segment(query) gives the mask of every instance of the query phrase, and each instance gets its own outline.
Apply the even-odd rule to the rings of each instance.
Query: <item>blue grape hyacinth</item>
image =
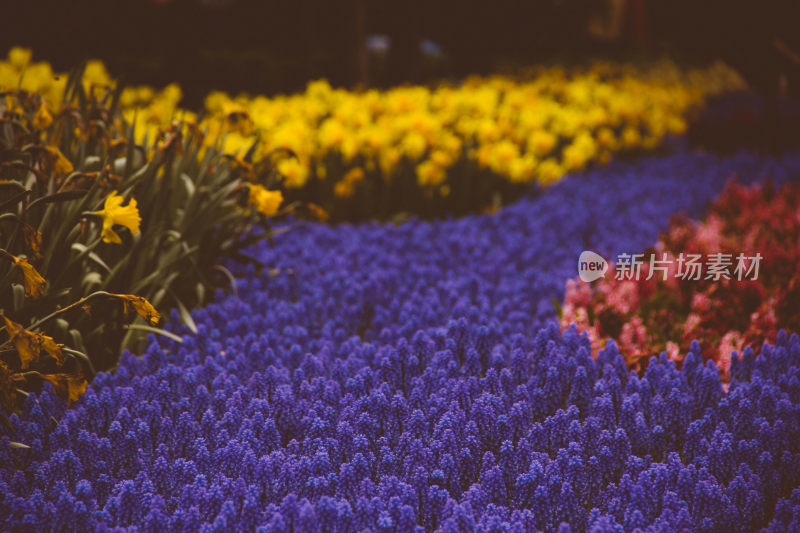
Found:
[[[583,248],[608,254],[639,251],[652,243],[675,211],[697,216],[734,173],[744,182],[767,177],[780,182],[800,176],[800,158],[764,159],[745,154],[729,158],[686,153],[603,168],[574,176],[495,214],[395,225],[306,225],[249,251],[268,268],[238,267],[238,298],[219,293],[214,304],[192,312],[198,333],[190,334],[174,312],[169,329],[184,336],[183,343],[152,337],[142,357],[124,354],[115,372],[99,374],[80,400],[67,410],[48,388],[29,397],[0,442],[0,524],[8,531],[516,532],[541,531],[797,531],[800,527],[800,339],[783,331],[775,341],[734,358],[729,391],[724,393],[714,362],[704,362],[700,343],[693,344],[680,369],[664,355],[655,354],[643,375],[629,372],[613,340],[593,359],[588,339],[574,328],[558,331],[555,306]],[[31,449],[10,448],[10,441],[26,443]]]

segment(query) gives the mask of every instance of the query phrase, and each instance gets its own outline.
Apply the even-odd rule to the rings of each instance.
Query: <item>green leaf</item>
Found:
[[[201,281],[196,284],[196,299],[197,297],[196,305],[201,306],[205,300],[205,294],[206,292],[205,287]]]
[[[82,280],[82,286],[85,292],[90,292],[91,287],[101,286],[103,281],[102,275],[98,272],[92,271],[85,274]]]
[[[167,281],[161,281],[160,285],[164,286],[169,284],[179,272],[173,272],[171,276],[164,278],[164,272],[167,272],[176,264],[199,249],[200,245],[198,244],[188,249],[181,255],[164,263],[159,264],[159,268],[155,270],[145,277],[138,280],[131,290],[132,293],[137,293],[142,292],[145,287],[156,280],[161,277]]]
[[[9,444],[12,449],[30,449],[30,446],[29,446],[25,444],[13,441],[9,441]]]
[[[94,376],[96,373],[94,366],[89,357],[84,353],[80,351],[65,347],[62,347],[62,351],[68,354],[76,357],[82,361],[86,365],[90,372],[90,376]]]
[[[249,163],[252,162],[252,159],[259,144],[260,139],[256,139],[248,150],[244,156],[243,160]]]
[[[62,333],[67,332],[69,327],[69,323],[68,321],[64,319],[59,317],[54,320],[54,323],[58,329],[59,332]]]
[[[84,244],[75,242],[71,245],[71,249],[75,250],[82,254],[87,254],[88,257],[98,265],[108,272],[111,273],[111,268],[94,252],[89,250],[91,249]]]
[[[120,98],[124,88],[124,84],[120,83],[116,85],[116,86],[110,96],[109,114],[110,118],[116,116],[119,104]]]
[[[23,184],[18,181],[10,180],[0,180],[0,190],[14,188],[20,190],[26,190]]]
[[[238,299],[238,290],[235,278],[232,273],[228,269],[221,265],[216,265],[212,268],[222,273],[228,280],[230,284],[232,292],[234,297]]]
[[[156,165],[151,161],[149,161],[140,168],[124,181],[124,187],[121,193],[127,197],[129,191],[140,181],[144,180],[152,171],[154,173],[156,169]]]
[[[85,197],[89,190],[73,190],[71,191],[65,191],[45,196],[38,198],[29,204],[28,209],[30,209],[36,205],[50,203],[67,201]]]
[[[182,337],[168,331],[162,329],[144,325],[138,324],[130,324],[124,326],[125,329],[132,330],[136,330],[148,332],[158,334],[169,338],[181,344],[183,341]]]
[[[13,182],[24,190],[18,193],[3,201],[0,205],[0,210],[4,209],[17,203],[21,201],[33,191],[31,191],[26,189],[20,184]]]
[[[125,159],[123,177],[126,180],[130,178],[134,163],[133,159],[135,154],[134,137],[135,124],[138,114],[138,106],[134,110],[134,115],[132,123],[129,126],[126,135],[128,142],[126,146],[126,154],[124,158]]]
[[[14,146],[14,135],[13,128],[11,124],[6,122],[3,126],[3,139],[5,146],[9,149]]]
[[[150,300],[151,304],[155,307],[158,308],[163,299],[166,294],[166,288],[160,288]]]
[[[90,155],[85,158],[81,167],[84,171],[88,171],[91,168],[98,170],[102,168],[102,162],[99,156],[94,155]]]
[[[76,329],[69,329],[69,333],[72,340],[72,344],[82,351],[85,351],[85,349],[82,336],[80,331]]]
[[[179,299],[176,297],[175,299],[179,312],[183,324],[187,326],[193,334],[197,334],[197,327],[190,313]]]
[[[196,188],[192,180],[187,174],[183,173],[180,176],[186,190],[188,198],[191,198],[195,193]]]
[[[13,296],[14,308],[15,311],[20,309],[24,306],[25,300],[25,291],[23,285],[12,283]]]

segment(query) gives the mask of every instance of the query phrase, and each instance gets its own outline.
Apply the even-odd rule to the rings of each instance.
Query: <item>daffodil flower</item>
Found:
[[[33,120],[33,125],[36,129],[41,130],[45,129],[51,125],[53,121],[53,117],[49,111],[47,104],[43,101],[42,101]]]
[[[103,242],[121,244],[121,239],[117,233],[113,230],[113,226],[120,225],[127,227],[134,235],[139,233],[140,227],[141,219],[135,198],[131,198],[127,206],[123,206],[124,197],[113,191],[106,199],[102,210],[94,212],[95,215],[101,216],[103,220],[102,235]]]
[[[259,185],[249,185],[249,203],[255,206],[258,211],[266,216],[273,216],[278,210],[283,201],[283,196],[281,191],[271,191]]]
[[[284,159],[277,164],[278,172],[284,179],[286,187],[291,188],[299,188],[306,184],[309,173],[309,169],[296,158],[293,157]]]

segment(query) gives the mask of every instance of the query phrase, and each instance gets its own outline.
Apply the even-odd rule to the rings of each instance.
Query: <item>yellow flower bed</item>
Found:
[[[400,87],[385,91],[333,89],[325,80],[310,83],[304,93],[288,96],[232,96],[214,91],[206,97],[203,118],[179,108],[181,89],[173,84],[158,92],[148,87],[125,88],[119,101],[126,121],[135,124],[136,141],[152,140],[176,118],[195,124],[206,133],[206,145],[221,141],[224,152],[241,157],[252,148],[252,162],[289,149],[297,157],[276,163],[286,190],[305,188],[311,180],[326,182],[325,193],[345,200],[372,180],[392,181],[400,174],[409,174],[428,195],[448,195],[461,178],[453,168],[463,162],[505,178],[510,184],[552,183],[568,172],[581,170],[591,163],[606,163],[619,151],[656,148],[667,136],[685,132],[687,111],[701,105],[708,96],[745,85],[739,76],[721,63],[706,69],[682,69],[667,61],[643,67],[626,64],[596,63],[584,69],[536,68],[523,78],[499,76],[468,79],[458,85]],[[40,91],[53,106],[63,88],[63,76],[56,81],[47,63],[31,63],[29,51],[14,49],[0,66],[0,87],[16,86],[22,78],[22,88]],[[100,62],[89,62],[84,79],[85,88],[114,83]]]
[[[15,411],[26,394],[49,382],[69,403],[78,398],[97,369],[113,367],[122,349],[139,349],[150,332],[181,341],[177,335],[157,328],[161,316],[156,307],[175,311],[190,331],[196,328],[188,309],[205,301],[206,295],[233,282],[233,276],[222,264],[226,259],[242,257],[239,251],[259,239],[271,237],[270,220],[300,210],[322,220],[327,215],[320,207],[294,202],[285,206],[283,192],[260,181],[264,175],[246,159],[219,153],[219,146],[204,142],[211,137],[198,133],[197,117],[176,109],[181,93],[175,85],[157,93],[146,89],[128,90],[121,94],[101,63],[92,62],[68,75],[56,75],[47,63],[31,63],[31,52],[16,47],[0,65],[0,280],[0,368],[0,406],[7,412]],[[138,136],[148,135],[147,143],[131,143],[131,129],[122,116],[142,107]],[[288,177],[300,179],[306,171],[295,158],[276,161]]]
[[[580,170],[592,161],[607,162],[614,152],[627,149],[650,149],[659,145],[667,134],[682,134],[686,127],[685,114],[690,108],[701,104],[708,95],[744,84],[736,74],[720,64],[706,70],[682,71],[669,62],[644,70],[624,65],[596,64],[586,70],[569,72],[559,68],[540,69],[529,82],[500,76],[470,79],[459,86],[403,87],[382,91],[353,92],[331,88],[326,81],[311,82],[304,94],[275,98],[236,96],[215,92],[206,97],[206,117],[200,123],[211,134],[228,133],[224,149],[239,153],[256,144],[255,159],[275,149],[288,148],[297,154],[301,168],[293,170],[287,188],[302,187],[312,174],[320,177],[315,167],[331,153],[341,158],[347,170],[361,165],[368,170],[379,169],[385,179],[390,179],[402,159],[414,163],[419,186],[438,186],[446,180],[448,169],[464,157],[515,182],[553,182],[566,172]],[[142,113],[139,123],[155,129],[160,124]],[[324,177],[350,181],[346,170],[342,175]]]

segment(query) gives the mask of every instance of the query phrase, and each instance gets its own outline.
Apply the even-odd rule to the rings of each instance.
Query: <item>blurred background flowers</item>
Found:
[[[186,106],[196,110],[210,90],[270,95],[302,91],[308,80],[325,78],[335,87],[351,87],[358,83],[383,88],[404,83],[425,83],[438,78],[461,79],[472,74],[489,75],[505,68],[541,63],[567,64],[591,57],[622,59],[670,54],[676,60],[702,65],[721,59],[743,74],[754,87],[777,92],[779,73],[797,79],[789,66],[792,60],[776,42],[795,51],[799,49],[792,0],[776,0],[757,6],[745,0],[711,0],[707,2],[652,0],[544,0],[483,2],[446,0],[436,2],[380,0],[346,0],[339,2],[260,0],[123,0],[110,4],[97,0],[83,0],[67,4],[35,0],[24,2],[1,0],[2,11],[10,20],[0,37],[0,51],[18,45],[35,49],[38,56],[51,61],[56,69],[67,70],[85,58],[102,58],[112,72],[124,76],[127,84],[161,87],[176,81],[186,90]]]

